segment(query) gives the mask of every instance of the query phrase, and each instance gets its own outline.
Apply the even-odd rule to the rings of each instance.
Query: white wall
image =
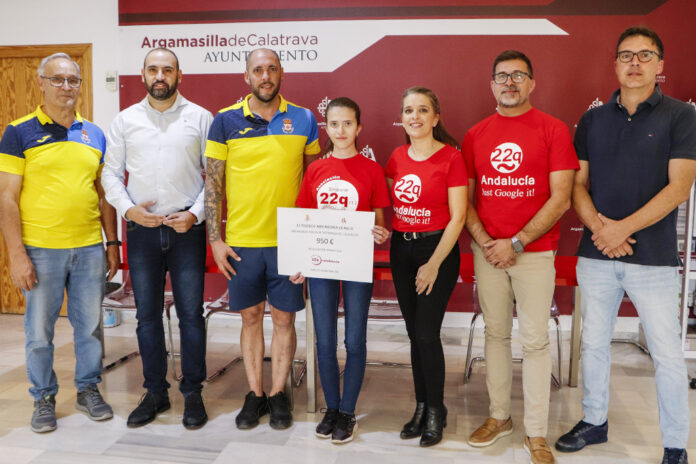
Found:
[[[93,121],[105,131],[118,112],[118,91],[110,91],[105,89],[105,72],[117,69],[118,57],[118,0],[64,0],[56,2],[49,0],[0,0],[0,45],[46,45],[66,43],[91,43],[93,56]]]

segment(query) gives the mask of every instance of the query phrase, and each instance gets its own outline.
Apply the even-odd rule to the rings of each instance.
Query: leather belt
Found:
[[[402,233],[404,240],[408,241],[415,240],[427,237],[433,236],[442,235],[445,229],[441,230],[434,231],[416,232],[404,232]]]

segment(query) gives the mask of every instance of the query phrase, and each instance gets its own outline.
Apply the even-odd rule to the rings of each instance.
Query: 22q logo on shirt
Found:
[[[511,173],[518,169],[521,164],[523,156],[522,150],[520,146],[511,142],[507,142],[497,146],[491,153],[491,164],[496,170],[502,173]]]
[[[317,201],[319,209],[336,209],[357,210],[359,199],[357,189],[349,182],[339,179],[333,179],[322,184],[317,193]]]
[[[401,202],[408,203],[415,203],[419,198],[421,194],[421,180],[416,174],[408,174],[396,181],[393,187],[394,194]]]

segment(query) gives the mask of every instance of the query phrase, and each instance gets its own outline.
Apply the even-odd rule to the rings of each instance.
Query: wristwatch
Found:
[[[511,242],[513,249],[517,255],[524,251],[524,246],[520,240],[515,236],[514,235],[511,239]]]

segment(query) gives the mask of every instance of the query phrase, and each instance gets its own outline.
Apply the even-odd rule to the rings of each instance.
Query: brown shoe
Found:
[[[468,440],[468,444],[474,447],[485,447],[490,445],[500,438],[511,434],[513,429],[511,418],[508,418],[502,425],[498,425],[496,419],[490,417],[486,419],[483,425],[476,429],[471,435]]]
[[[554,464],[556,461],[544,437],[525,437],[524,448],[530,456],[530,462],[533,464]]]

